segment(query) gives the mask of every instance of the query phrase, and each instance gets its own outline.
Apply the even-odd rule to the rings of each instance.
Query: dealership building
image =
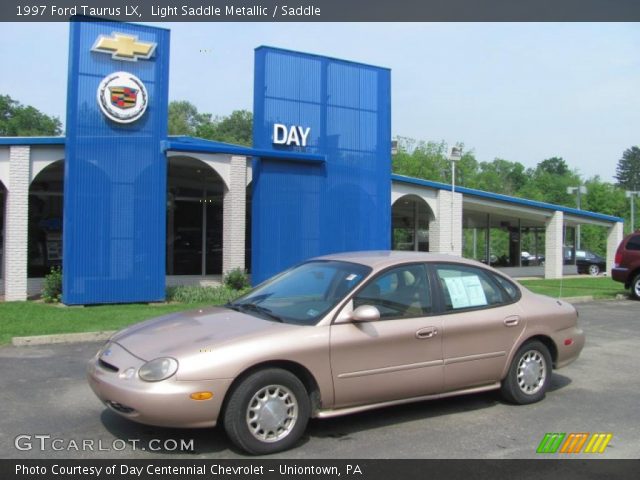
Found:
[[[170,31],[160,28],[79,18],[70,24],[70,45],[66,137],[0,138],[0,237],[1,241],[0,294],[7,300],[24,300],[40,291],[44,275],[57,265],[64,269],[63,302],[69,304],[163,301],[167,284],[217,284],[224,273],[236,268],[250,270],[254,284],[308,257],[342,251],[382,249],[419,250],[474,257],[516,276],[555,278],[575,272],[576,231],[580,225],[595,225],[607,230],[607,271],[623,234],[622,218],[493,193],[391,174],[390,69],[269,47],[255,49],[253,148],[188,137],[167,135],[168,85]]]

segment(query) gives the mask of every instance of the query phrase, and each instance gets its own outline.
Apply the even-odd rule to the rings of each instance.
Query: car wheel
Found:
[[[552,369],[552,361],[547,347],[539,341],[531,341],[524,344],[515,355],[507,375],[502,383],[501,392],[504,398],[511,403],[520,404],[528,404],[538,402],[544,397],[551,379]]]
[[[631,284],[631,291],[632,297],[636,299],[636,300],[640,300],[640,274],[639,274],[637,275],[636,275]]]
[[[255,372],[242,381],[231,393],[224,414],[224,427],[227,434],[235,445],[251,454],[270,454],[290,448],[299,440],[305,430],[310,414],[310,401],[309,396],[302,382],[292,373],[281,369],[266,369]]]
[[[600,269],[598,265],[594,264],[590,265],[589,264],[588,271],[589,275],[593,276],[597,276],[600,272]]]

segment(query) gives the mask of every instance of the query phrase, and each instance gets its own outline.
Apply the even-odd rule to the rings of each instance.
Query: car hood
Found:
[[[110,340],[118,343],[132,354],[145,361],[164,356],[179,357],[239,340],[266,335],[294,328],[295,326],[267,320],[220,307],[213,307],[178,313],[155,318],[127,328],[115,334]]]

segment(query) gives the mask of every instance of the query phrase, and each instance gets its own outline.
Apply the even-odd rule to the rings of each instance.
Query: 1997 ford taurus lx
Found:
[[[480,263],[451,256],[409,252],[358,252],[332,255],[309,260],[274,277],[229,305],[168,315],[135,325],[116,333],[93,358],[88,369],[88,380],[95,393],[110,409],[131,420],[152,425],[180,427],[207,427],[222,423],[232,442],[251,454],[271,453],[292,447],[302,435],[310,417],[331,417],[395,404],[498,389],[509,402],[527,404],[543,399],[554,368],[561,368],[578,358],[586,338],[577,326],[577,310],[567,303],[532,293],[500,273]]]

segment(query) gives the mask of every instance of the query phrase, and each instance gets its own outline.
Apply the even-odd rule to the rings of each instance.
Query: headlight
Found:
[[[160,381],[168,378],[175,374],[178,368],[178,361],[169,357],[161,357],[150,361],[143,365],[139,370],[138,374],[141,379],[146,381],[153,382]]]

